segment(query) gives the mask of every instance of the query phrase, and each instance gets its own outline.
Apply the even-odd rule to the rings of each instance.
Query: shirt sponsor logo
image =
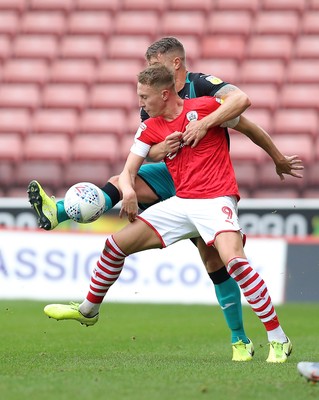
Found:
[[[210,75],[205,78],[205,79],[212,84],[215,85],[221,84],[223,82],[220,78]]]

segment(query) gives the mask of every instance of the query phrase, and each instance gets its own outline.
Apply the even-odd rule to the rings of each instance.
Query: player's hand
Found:
[[[160,161],[164,159],[166,155],[176,153],[178,150],[180,146],[182,138],[182,133],[180,132],[174,132],[166,137],[165,140],[157,144],[153,145],[152,146],[150,150],[147,158],[153,161],[156,162]]]
[[[276,163],[276,172],[279,176],[282,181],[286,180],[285,179],[284,174],[294,176],[292,177],[301,178],[304,176],[298,171],[302,171],[304,168],[302,160],[300,159],[298,155],[295,155],[291,156],[285,156],[285,158]]]
[[[171,134],[167,136],[163,142],[162,141],[165,154],[173,153],[176,153],[178,150],[181,144],[182,138],[182,133],[177,131],[176,131]]]
[[[119,214],[120,218],[124,217],[126,215],[129,221],[132,222],[135,220],[138,213],[138,204],[136,195],[135,191],[131,191],[131,192],[123,194],[123,199],[121,204],[121,208]]]
[[[196,147],[199,142],[206,134],[208,129],[204,121],[202,120],[192,120],[194,121],[190,121],[186,128],[185,132],[183,134],[183,140],[185,144],[189,145],[193,148]]]

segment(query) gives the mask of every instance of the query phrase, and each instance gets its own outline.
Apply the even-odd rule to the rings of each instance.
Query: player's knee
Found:
[[[215,272],[221,269],[224,265],[222,261],[221,261],[219,257],[215,257],[217,258],[212,259],[214,258],[204,259],[203,262],[204,264],[208,273]]]
[[[108,182],[112,184],[117,188],[119,188],[118,182],[119,180],[119,175],[114,175],[116,176],[111,176],[113,177],[109,178]]]

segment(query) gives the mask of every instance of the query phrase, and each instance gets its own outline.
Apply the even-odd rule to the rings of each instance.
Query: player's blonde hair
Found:
[[[141,84],[161,89],[175,90],[175,81],[173,72],[169,70],[166,66],[159,64],[154,65],[150,66],[145,69],[138,74],[138,82]]]

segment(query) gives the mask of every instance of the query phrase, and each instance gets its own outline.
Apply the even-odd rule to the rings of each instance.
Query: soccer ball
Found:
[[[91,183],[87,182],[81,182],[70,187],[66,193],[64,200],[64,207],[67,214],[71,219],[79,223],[89,223],[97,220],[104,210],[105,204],[105,199],[102,190],[95,185]]]

